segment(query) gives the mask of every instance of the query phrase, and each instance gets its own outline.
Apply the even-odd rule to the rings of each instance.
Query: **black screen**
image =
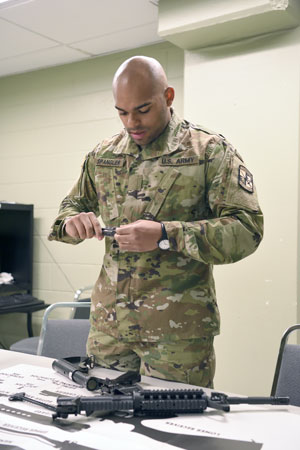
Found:
[[[14,279],[14,283],[9,285],[0,284],[0,294],[16,292],[25,293],[32,293],[33,250],[33,205],[28,205],[8,203],[0,203],[0,272],[6,272],[11,273]]]

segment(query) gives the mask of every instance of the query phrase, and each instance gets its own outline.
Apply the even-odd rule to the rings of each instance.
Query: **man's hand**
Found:
[[[89,238],[95,237],[99,240],[103,240],[103,237],[100,224],[94,213],[90,212],[86,213],[83,212],[75,216],[67,218],[65,222],[65,230],[68,235],[74,238],[87,239],[91,239]]]
[[[157,241],[161,238],[162,233],[161,224],[158,222],[146,220],[139,220],[130,224],[122,226],[116,229],[116,233],[114,237],[118,243],[121,250],[125,250],[131,252],[141,252],[152,251],[158,247]]]

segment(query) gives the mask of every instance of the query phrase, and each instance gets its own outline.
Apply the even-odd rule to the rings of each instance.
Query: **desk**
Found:
[[[69,416],[67,424],[54,425],[51,421],[51,412],[30,404],[9,402],[6,396],[21,389],[26,391],[27,395],[38,398],[34,393],[36,379],[42,384],[41,395],[43,401],[49,403],[57,395],[74,395],[81,389],[81,395],[92,395],[88,391],[71,383],[65,378],[51,371],[52,359],[2,350],[0,350],[0,448],[12,448],[45,450],[50,447],[55,448],[81,450],[85,449],[118,450],[174,450],[179,449],[196,450],[283,450],[299,450],[300,408],[289,406],[274,406],[232,405],[229,413],[208,409],[202,414],[173,416],[166,419],[111,416],[100,419],[95,417]],[[145,388],[165,388],[192,387],[183,384],[168,382],[143,376],[141,385]],[[113,378],[119,372],[98,368],[93,375]],[[21,369],[25,372],[29,369],[28,382],[20,374]],[[52,388],[47,383],[48,374],[53,378]],[[10,389],[5,388],[10,380],[12,384]],[[13,364],[24,364],[12,368]]]
[[[33,336],[32,323],[32,313],[38,311],[46,309],[49,305],[40,300],[35,303],[26,304],[17,306],[13,305],[10,307],[0,308],[0,313],[1,315],[5,314],[16,313],[26,313],[27,315],[27,326],[28,336],[31,337]]]

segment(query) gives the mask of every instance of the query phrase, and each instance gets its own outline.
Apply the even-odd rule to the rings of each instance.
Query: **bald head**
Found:
[[[172,104],[174,96],[174,89],[168,85],[167,77],[160,63],[153,58],[142,56],[136,56],[127,60],[118,68],[113,79],[113,93],[115,100],[115,106],[125,127],[132,138],[138,145],[143,146],[153,141],[163,132],[171,118],[170,108]]]
[[[149,87],[151,86],[155,92],[164,92],[168,85],[167,77],[160,63],[153,58],[142,56],[135,56],[123,62],[116,72],[113,81],[113,92],[121,86],[124,88],[129,88],[137,84],[145,84]]]

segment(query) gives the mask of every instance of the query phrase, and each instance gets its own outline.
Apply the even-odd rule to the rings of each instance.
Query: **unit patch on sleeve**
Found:
[[[239,185],[244,189],[249,192],[252,193],[254,192],[254,187],[253,178],[252,174],[243,166],[241,165],[239,166],[238,179]]]

